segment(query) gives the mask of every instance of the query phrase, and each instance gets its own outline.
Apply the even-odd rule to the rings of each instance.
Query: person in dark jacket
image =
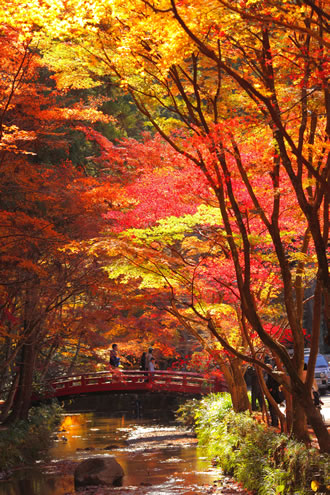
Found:
[[[258,410],[257,401],[259,406],[260,410],[262,410],[264,402],[264,397],[259,383],[258,376],[256,370],[253,366],[249,366],[246,372],[246,377],[248,385],[250,385],[251,389],[251,401],[252,411],[256,411]]]
[[[258,409],[257,406],[257,402],[258,402],[260,410],[262,410],[264,402],[264,398],[259,382],[258,376],[256,371],[253,367],[253,372],[251,378],[251,394],[252,410],[255,411]]]
[[[118,351],[118,345],[116,344],[112,344],[112,348],[110,352],[110,365],[114,367],[118,367],[120,363],[120,359]]]
[[[140,359],[140,370],[144,371],[145,369],[146,371],[146,352],[143,352]]]
[[[277,404],[280,404],[283,400],[283,395],[281,391],[280,390],[280,384],[270,375],[268,375],[266,384],[269,391],[272,397],[273,397]],[[271,426],[278,427],[279,423],[278,417],[276,411],[274,407],[268,399],[269,411],[271,418]]]

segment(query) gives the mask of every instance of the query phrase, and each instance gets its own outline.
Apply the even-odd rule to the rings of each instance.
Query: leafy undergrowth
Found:
[[[60,406],[55,402],[50,405],[43,405],[39,407],[30,408],[28,421],[19,421],[7,427],[0,431],[0,471],[7,471],[16,466],[33,464],[36,460],[47,457],[47,453],[52,443],[52,435],[60,421],[60,414],[62,410]]]
[[[226,474],[230,474],[248,490],[259,495],[308,495],[314,493],[329,493],[330,480],[329,475],[330,456],[322,454],[315,448],[311,448],[271,429],[265,425],[257,423],[249,413],[234,413],[231,408],[229,393],[210,394],[198,402],[188,402],[177,411],[178,419],[188,424],[194,419],[194,427],[200,444],[205,446],[208,456],[216,462]]]

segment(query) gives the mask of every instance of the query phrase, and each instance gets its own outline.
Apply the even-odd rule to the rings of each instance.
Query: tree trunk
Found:
[[[0,375],[0,391],[2,392],[8,379],[9,374],[10,366],[8,365],[1,370]],[[2,347],[2,351],[3,361],[6,362],[10,354],[11,341],[12,340],[5,336],[4,340],[4,344]]]
[[[49,350],[44,363],[40,376],[40,380],[43,381],[44,381],[45,377],[46,376],[50,365],[52,361],[51,361],[54,354],[57,351],[58,347],[57,343],[53,343]]]
[[[221,370],[224,374],[225,378],[227,382],[232,401],[234,412],[242,412],[247,410],[251,410],[251,407],[247,392],[247,388],[243,373],[241,364],[238,359],[232,359],[229,366],[226,364],[221,366]]]
[[[284,393],[286,405],[286,414],[287,432],[291,432],[293,428],[293,402],[291,393],[289,393],[285,388],[283,391]]]
[[[330,436],[327,427],[324,422],[322,418],[321,414],[318,408],[314,406],[313,400],[310,394],[306,393],[301,393],[297,392],[297,400],[303,409],[307,417],[309,423],[314,431],[318,441],[319,445],[321,451],[325,453],[330,453]],[[296,432],[293,433],[296,434]]]
[[[78,358],[81,346],[82,338],[84,333],[83,331],[79,334],[79,338],[76,346],[76,350],[74,355],[72,359],[69,367],[67,373],[68,376],[72,375]]]
[[[19,381],[19,371],[18,371],[15,376],[12,383],[10,390],[8,394],[5,402],[2,408],[1,409],[0,421],[1,423],[5,422],[8,417],[9,413],[12,408],[15,396]]]
[[[293,413],[292,418],[292,433],[295,438],[307,444],[311,441],[308,433],[306,417],[304,409],[299,401],[298,397],[293,393],[292,400]]]
[[[30,407],[31,401],[33,381],[34,369],[36,357],[36,343],[35,338],[30,337],[29,341],[24,344],[21,353],[21,360],[19,364],[19,381],[13,403],[11,412],[5,422],[6,423],[12,423],[18,420],[26,420],[28,416],[28,412]]]

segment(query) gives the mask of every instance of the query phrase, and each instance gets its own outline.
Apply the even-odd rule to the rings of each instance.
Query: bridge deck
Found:
[[[133,370],[124,370],[112,369],[114,370],[104,372],[90,373],[59,378],[51,383],[51,395],[55,397],[62,397],[90,393],[118,391],[118,392],[159,391],[196,394],[204,394],[215,392],[226,391],[227,387],[224,380],[220,378],[216,378],[195,373],[178,372],[168,371],[158,371],[152,372]]]

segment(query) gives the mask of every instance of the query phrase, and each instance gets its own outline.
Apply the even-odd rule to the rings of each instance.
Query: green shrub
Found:
[[[200,401],[196,399],[191,399],[189,400],[188,400],[184,403],[180,405],[175,414],[175,417],[177,421],[185,426],[193,428],[195,427],[195,413],[197,409],[199,406]]]
[[[7,470],[14,466],[26,464],[30,464],[39,459],[47,456],[47,452],[52,443],[52,434],[60,422],[61,407],[55,402],[50,405],[43,405],[31,408],[29,412],[29,416],[27,421],[19,421],[0,431],[0,470]]]
[[[195,429],[200,443],[205,446],[208,455],[211,459],[216,460],[224,472],[231,475],[247,489],[259,495],[308,495],[314,493],[311,487],[311,481],[316,480],[320,486],[320,493],[326,491],[325,487],[330,484],[329,475],[329,455],[321,455],[317,449],[309,448],[283,434],[280,434],[264,425],[257,423],[249,413],[236,413],[232,410],[230,401],[226,394],[213,394],[192,405],[190,409],[195,421]]]
[[[192,399],[187,401],[179,407],[176,413],[176,419],[185,425],[194,427],[201,424],[204,418],[204,426],[206,429],[208,425],[214,421],[219,422],[232,407],[232,403],[230,393],[225,392],[206,395],[203,399]],[[201,410],[203,417],[200,416]]]

